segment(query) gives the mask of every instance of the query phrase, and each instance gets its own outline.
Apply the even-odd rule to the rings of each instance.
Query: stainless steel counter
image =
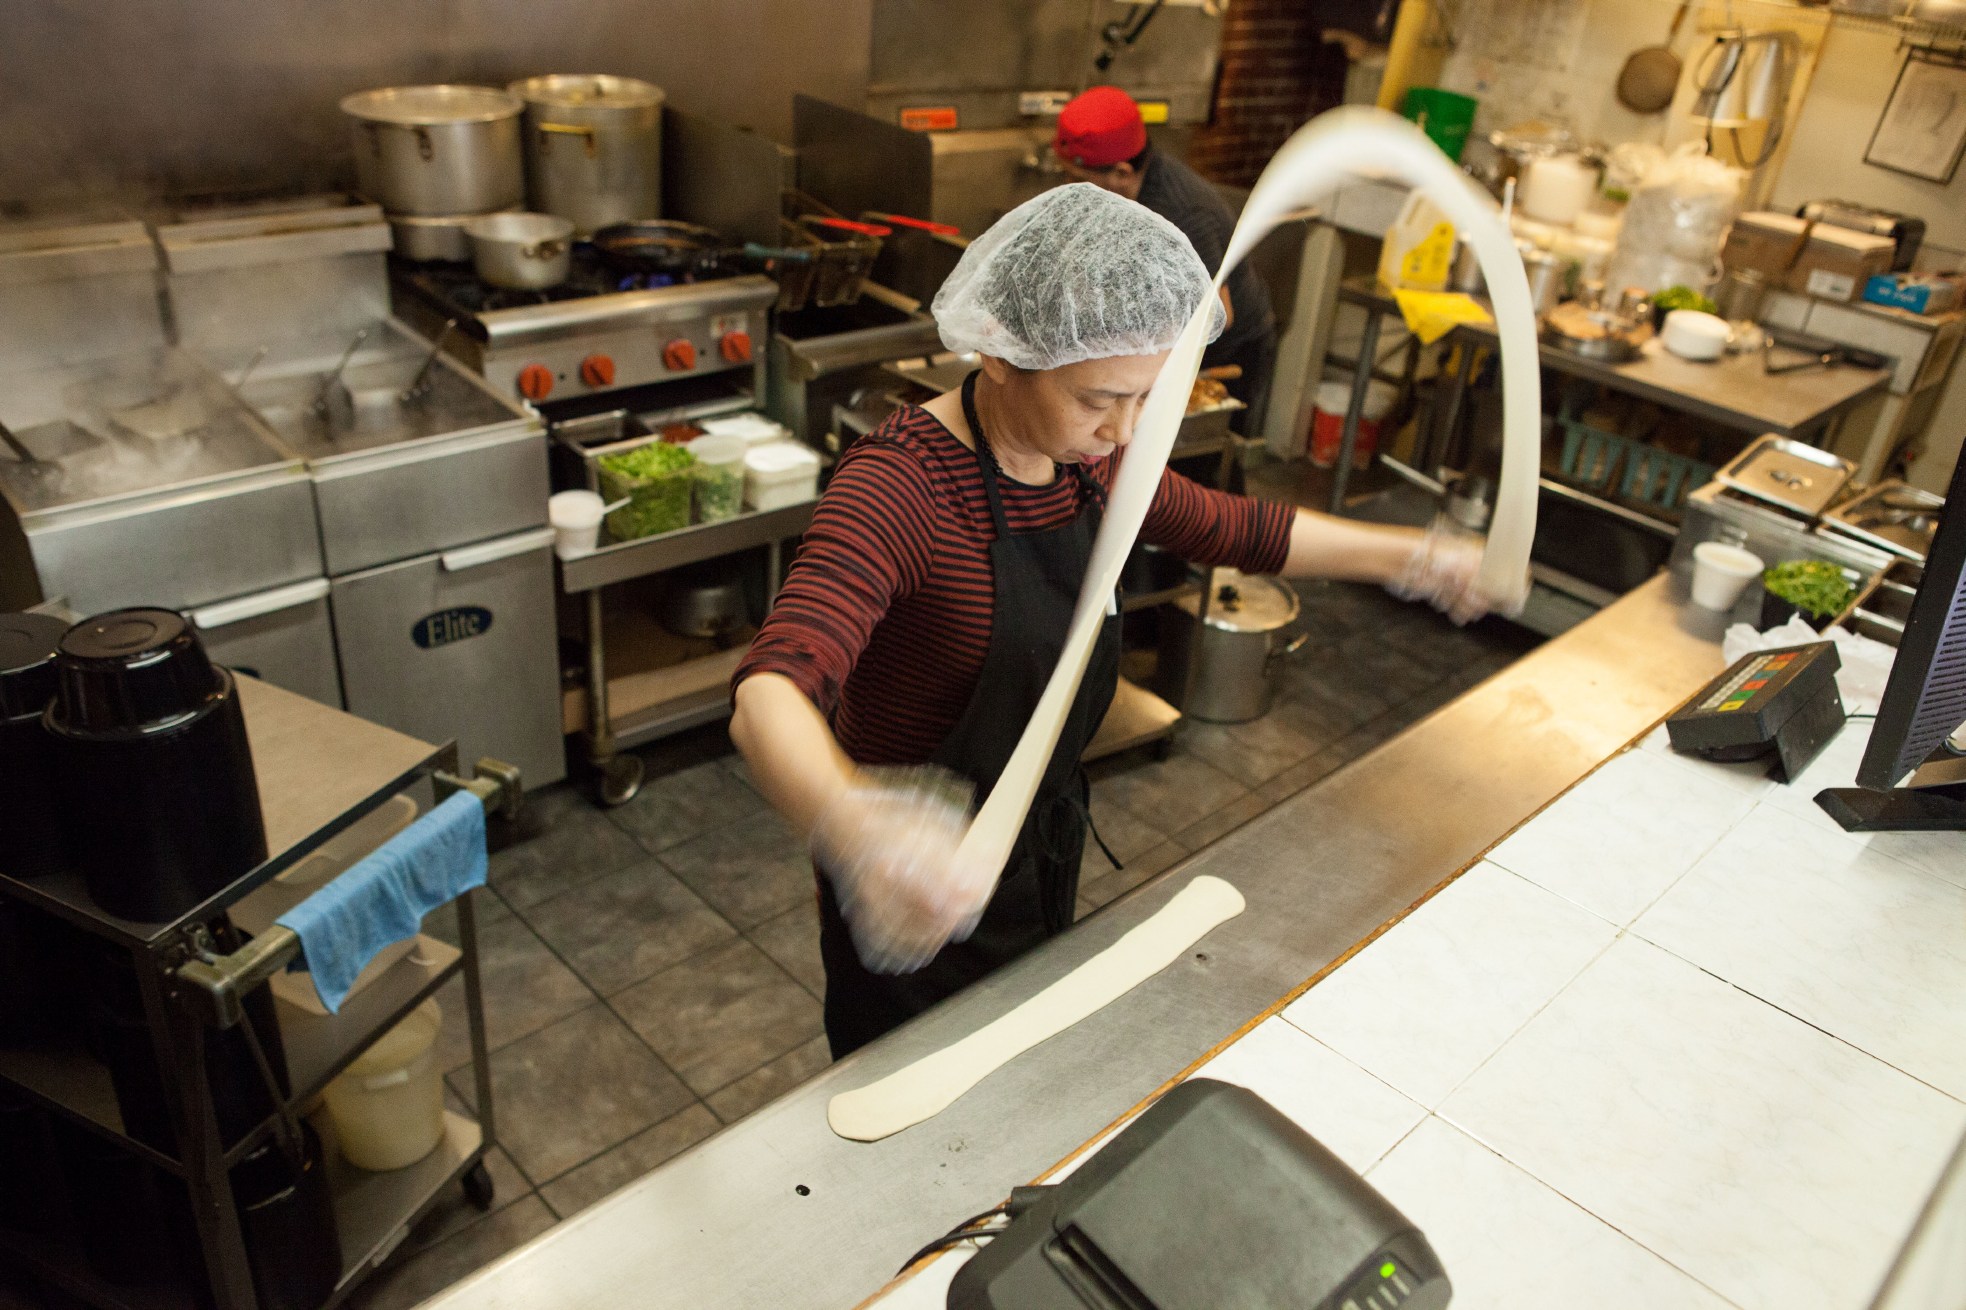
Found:
[[[1076,926],[1068,934],[432,1300],[431,1306],[566,1310],[602,1305],[845,1307],[875,1292],[916,1247],[1043,1172],[1406,911],[1603,760],[1646,731],[1722,666],[1716,635],[1687,630],[1658,577],[1384,745]],[[1002,1068],[936,1118],[876,1144],[847,1143],[827,1129],[823,1108],[833,1093],[862,1085],[962,1036],[1043,988],[1159,908],[1194,874],[1226,877],[1246,895],[1249,910],[1209,935],[1192,954],[1088,1019]]]

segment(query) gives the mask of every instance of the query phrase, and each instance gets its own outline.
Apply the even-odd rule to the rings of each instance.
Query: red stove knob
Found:
[[[693,370],[696,365],[697,353],[694,345],[690,340],[678,338],[670,341],[664,346],[662,355],[665,366],[671,371],[680,372]]]
[[[613,385],[616,373],[615,364],[610,356],[603,354],[594,354],[583,359],[579,366],[579,373],[583,382],[590,387],[599,388]]]
[[[546,366],[535,363],[522,366],[517,375],[517,386],[522,396],[531,401],[542,401],[550,395],[556,380],[554,372]]]
[[[737,330],[724,333],[719,340],[719,351],[725,361],[735,365],[749,363],[752,358],[752,344],[750,336],[746,331]]]

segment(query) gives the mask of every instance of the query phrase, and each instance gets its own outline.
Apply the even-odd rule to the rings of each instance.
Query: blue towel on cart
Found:
[[[309,971],[326,1010],[337,1013],[359,974],[384,948],[417,935],[426,914],[486,882],[487,867],[485,811],[477,796],[461,790],[275,921],[297,933],[304,951],[293,967]]]

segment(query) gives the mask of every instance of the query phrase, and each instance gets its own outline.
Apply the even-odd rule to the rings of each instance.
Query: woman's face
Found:
[[[998,358],[983,356],[984,371],[997,387],[1011,430],[1026,444],[1059,464],[1091,463],[1116,453],[1131,441],[1134,425],[1151,388],[1170,352],[1119,356],[1081,362],[1047,370],[1019,371]]]

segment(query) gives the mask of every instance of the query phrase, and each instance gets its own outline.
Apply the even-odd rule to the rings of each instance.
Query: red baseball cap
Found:
[[[1058,154],[1084,169],[1103,170],[1136,157],[1147,145],[1147,133],[1138,104],[1125,92],[1113,86],[1094,86],[1072,99],[1060,113],[1053,145]]]

